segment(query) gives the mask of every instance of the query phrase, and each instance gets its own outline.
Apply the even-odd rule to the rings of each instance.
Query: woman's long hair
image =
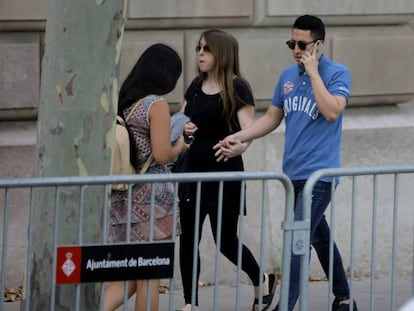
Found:
[[[175,50],[168,46],[163,44],[154,44],[147,48],[139,58],[137,62],[128,75],[122,85],[119,93],[118,108],[117,114],[124,118],[124,111],[141,99],[149,95],[164,95],[172,91],[175,87],[177,81],[181,74],[182,68],[181,59]],[[137,147],[134,143],[130,143],[130,155],[131,161],[136,167],[137,161]],[[131,132],[128,130],[130,142],[134,142]]]
[[[220,94],[223,104],[223,113],[227,121],[230,130],[232,130],[232,125],[237,116],[237,101],[241,101],[241,100],[234,91],[233,82],[234,76],[244,80],[247,86],[250,87],[248,82],[243,78],[240,72],[239,59],[239,47],[236,38],[230,34],[221,30],[215,29],[204,31],[200,36],[199,43],[203,37],[205,42],[216,61],[213,73],[215,79],[219,84],[221,88]],[[207,73],[203,72],[198,69],[198,82],[200,83],[207,78]]]
[[[118,107],[118,115],[123,116],[123,112],[133,104],[148,95],[164,95],[172,91],[175,87],[177,81],[181,74],[182,68],[181,58],[173,48],[163,44],[157,43],[147,48],[139,58],[137,62],[122,84],[119,94]]]

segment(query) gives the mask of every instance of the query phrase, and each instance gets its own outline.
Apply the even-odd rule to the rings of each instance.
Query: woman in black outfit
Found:
[[[251,90],[247,81],[243,79],[239,71],[238,44],[236,39],[231,35],[220,30],[209,30],[201,34],[196,50],[198,54],[198,76],[193,81],[185,93],[185,100],[182,110],[192,120],[184,126],[185,135],[194,135],[194,141],[189,150],[188,172],[208,172],[241,171],[245,170],[241,156],[231,158],[226,161],[217,161],[213,147],[221,140],[231,133],[247,127],[254,121],[254,102]],[[201,189],[200,218],[199,228],[195,228],[195,217],[196,209],[195,202],[196,190],[194,186],[190,187],[189,199],[180,197],[180,217],[182,232],[180,239],[180,264],[184,293],[185,306],[182,311],[198,310],[198,286],[196,286],[196,298],[192,309],[191,300],[193,261],[193,251],[195,230],[199,230],[199,244],[201,237],[203,223],[208,214],[210,220],[212,233],[216,242],[219,186],[218,182],[203,182]],[[221,253],[237,266],[238,240],[237,231],[240,206],[241,182],[224,182],[223,197],[221,243]],[[242,269],[250,278],[255,288],[255,300],[253,304],[253,310],[258,310],[258,303],[260,272],[259,265],[249,249],[243,244],[242,249]],[[263,274],[263,310],[267,310],[270,306],[274,293],[276,283],[274,274]],[[198,252],[197,276],[196,281],[198,285],[200,271],[200,258]],[[248,142],[239,148],[248,148]]]

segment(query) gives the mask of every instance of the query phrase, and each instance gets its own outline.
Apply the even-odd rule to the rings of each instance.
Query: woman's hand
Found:
[[[187,136],[194,136],[195,132],[199,129],[198,128],[194,123],[190,121],[191,122],[187,122],[184,126],[184,134]]]
[[[245,151],[247,147],[245,143],[243,143],[232,135],[229,136],[228,136],[223,140],[219,141],[212,149],[217,150],[215,154],[217,163],[218,162],[223,160],[226,161],[230,158],[237,156],[241,154]]]
[[[184,152],[190,148],[191,144],[189,144],[185,143],[184,137],[182,134],[177,140],[176,144],[175,145],[179,146],[179,148],[180,152],[178,153],[182,153]]]

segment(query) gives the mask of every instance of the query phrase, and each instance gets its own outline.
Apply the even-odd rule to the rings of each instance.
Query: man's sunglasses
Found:
[[[199,45],[196,46],[196,51],[197,53],[201,51],[202,49],[205,52],[211,52],[211,51],[208,45],[203,45],[203,46],[199,44]]]
[[[307,45],[308,45],[317,41],[318,40],[309,41],[311,42],[300,41],[296,41],[292,39],[290,41],[289,39],[286,43],[289,48],[289,49],[293,50],[297,44],[300,50],[306,50]]]

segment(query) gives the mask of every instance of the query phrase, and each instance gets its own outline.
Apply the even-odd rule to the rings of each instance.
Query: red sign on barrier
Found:
[[[70,247],[57,247],[57,256],[56,279],[56,284],[75,284],[80,283],[81,279],[81,266],[82,252],[82,248],[78,246],[74,246]]]

